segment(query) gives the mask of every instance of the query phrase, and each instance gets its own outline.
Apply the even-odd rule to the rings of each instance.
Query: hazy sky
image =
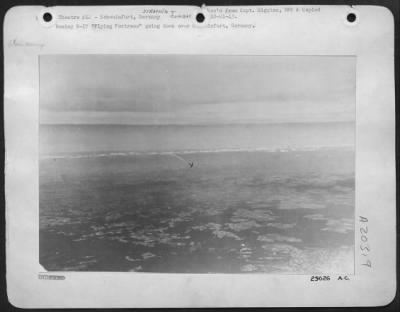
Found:
[[[155,55],[151,56],[115,55],[100,56],[88,55],[77,56],[40,56],[40,111],[41,123],[49,123],[152,124],[176,124],[310,122],[351,121],[355,119],[355,58],[351,57],[285,56],[186,56],[173,55],[167,56]]]

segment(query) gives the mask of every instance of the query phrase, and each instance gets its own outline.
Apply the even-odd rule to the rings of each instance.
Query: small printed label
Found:
[[[330,281],[330,276],[311,276],[310,282],[311,281],[315,281],[313,282],[322,281]]]
[[[43,274],[39,274],[38,277],[38,279],[45,280],[65,280],[65,276],[61,275],[55,275]]]

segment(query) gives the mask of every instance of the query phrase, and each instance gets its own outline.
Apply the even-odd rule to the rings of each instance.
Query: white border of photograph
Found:
[[[173,10],[178,14],[190,14],[193,26],[189,29],[93,30],[56,28],[60,16],[81,16],[97,14],[135,14],[154,7],[125,7],[121,6],[95,7],[20,7],[8,10],[4,23],[5,92],[4,97],[6,165],[5,169],[7,294],[11,304],[21,308],[193,307],[368,306],[386,305],[394,298],[396,287],[396,223],[394,63],[394,26],[392,13],[384,7],[362,6],[291,6],[253,7],[256,13],[235,13],[241,23],[255,26],[252,28],[239,28],[219,29],[206,26],[211,14],[207,7],[164,7],[169,11]],[[355,274],[347,276],[330,275],[330,280],[312,281],[310,275],[228,274],[176,274],[97,272],[46,272],[39,264],[38,138],[39,132],[39,75],[38,56],[49,54],[156,54],[239,55],[308,55],[355,56],[357,60],[356,73],[356,200],[355,223]],[[166,13],[158,23],[180,23]],[[47,24],[42,19],[43,13],[49,11],[55,18]],[[197,24],[195,15],[202,11],[206,18],[205,23]],[[357,15],[357,22],[349,23],[346,17],[351,11]],[[263,13],[257,13],[257,8],[264,8]]]

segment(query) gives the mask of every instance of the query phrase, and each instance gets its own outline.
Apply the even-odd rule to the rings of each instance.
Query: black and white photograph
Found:
[[[40,265],[48,271],[86,271],[184,273],[347,274],[354,274],[355,166],[355,58],[349,56],[171,55],[41,55],[39,62],[40,79],[39,158]]]
[[[308,5],[204,6],[18,6],[10,9],[4,17],[4,102],[6,258],[7,300],[17,308],[69,309],[100,308],[191,308],[373,307],[390,305],[398,291],[396,276],[397,263],[395,81],[395,20],[390,9],[376,5]]]

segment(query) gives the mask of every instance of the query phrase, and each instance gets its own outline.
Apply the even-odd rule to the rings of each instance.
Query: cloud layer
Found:
[[[351,57],[306,56],[244,56],[114,55],[100,55],[56,56],[40,57],[40,106],[42,123],[95,123],[128,124],[187,124],[285,122],[321,122],[354,120],[355,112],[355,59]]]

